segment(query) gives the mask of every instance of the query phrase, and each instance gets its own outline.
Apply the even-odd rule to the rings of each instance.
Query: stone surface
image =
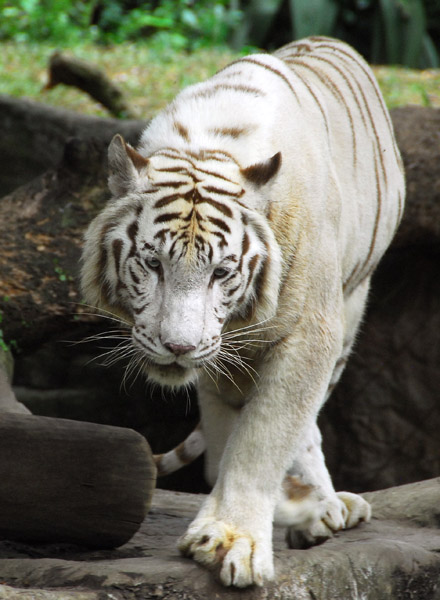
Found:
[[[157,490],[150,512],[138,533],[127,544],[113,551],[89,551],[62,545],[31,546],[4,541],[0,543],[0,581],[5,584],[0,589],[0,599],[49,600],[126,600],[162,598],[168,600],[240,599],[245,600],[440,600],[440,478],[413,484],[366,494],[373,507],[373,521],[355,529],[341,532],[320,546],[305,550],[290,550],[285,547],[282,530],[277,530],[274,537],[276,581],[264,587],[237,591],[221,587],[215,580],[215,576],[188,559],[180,558],[175,546],[177,537],[182,534],[202,501],[203,496]]]

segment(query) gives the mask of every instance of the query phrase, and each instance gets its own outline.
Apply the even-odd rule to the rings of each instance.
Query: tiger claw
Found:
[[[204,519],[199,522],[195,521],[186,534],[179,540],[178,547],[182,554],[192,558],[201,565],[211,568],[219,567],[219,577],[222,585],[242,588],[252,585],[262,586],[264,582],[273,578],[274,574],[272,554],[270,543],[267,548],[264,543],[255,541],[252,536],[233,527],[223,522],[212,519]]]

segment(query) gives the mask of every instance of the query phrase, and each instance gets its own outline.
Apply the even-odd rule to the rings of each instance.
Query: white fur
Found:
[[[371,274],[390,241],[401,217],[404,189],[403,171],[388,115],[369,68],[349,46],[324,38],[310,38],[279,50],[275,55],[255,55],[237,62],[204,83],[188,88],[147,126],[136,155],[117,138],[110,147],[110,187],[116,197],[88,229],[84,254],[83,287],[88,301],[121,313],[133,324],[133,337],[139,352],[148,357],[147,374],[163,385],[181,385],[197,379],[202,425],[207,444],[207,477],[215,487],[179,544],[181,551],[206,566],[220,565],[220,580],[226,585],[259,585],[274,576],[271,542],[273,517],[301,532],[311,541],[370,518],[369,505],[357,495],[335,492],[324,462],[316,419],[323,402],[338,379],[353,344],[365,304]],[[282,480],[290,472],[310,488],[310,494],[300,500],[282,495]],[[212,370],[226,345],[233,342],[240,357],[232,366],[226,363],[213,379],[200,366]],[[176,236],[191,220],[189,197],[195,197],[204,233],[194,221],[187,242],[175,245]],[[279,152],[282,166],[261,183],[252,178],[249,167],[260,164],[259,173],[270,171]],[[211,245],[211,258],[196,248],[195,235],[207,236]],[[249,247],[241,273],[230,257],[240,256],[246,235]],[[120,239],[127,240],[137,206],[137,233],[116,252]],[[223,247],[218,242],[222,230],[212,224],[221,217],[228,228]],[[216,271],[226,267],[235,278],[229,281],[214,278]],[[159,201],[177,189],[182,196],[163,207]],[[231,215],[227,217],[202,198],[221,203]],[[257,264],[252,285],[246,286],[247,276],[253,269],[252,256]],[[168,349],[173,345],[187,350],[178,356]],[[152,259],[160,262],[161,276],[151,267]],[[105,274],[98,276],[102,262],[106,263]],[[160,233],[165,218],[168,234]]]

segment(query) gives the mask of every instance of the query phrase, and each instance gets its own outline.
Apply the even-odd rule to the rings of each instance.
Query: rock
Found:
[[[366,494],[373,507],[373,521],[351,530],[343,531],[321,545],[307,550],[290,550],[285,547],[282,530],[276,530],[274,538],[276,573],[276,581],[262,588],[252,588],[242,591],[224,588],[217,584],[213,575],[190,560],[180,557],[175,546],[177,537],[182,534],[202,501],[203,496],[156,490],[151,510],[138,533],[125,545],[114,551],[82,551],[78,548],[58,545],[32,546],[4,541],[0,543],[0,579],[8,586],[0,598],[51,600],[56,589],[57,599],[76,600],[126,600],[162,598],[169,600],[238,600],[382,600],[438,600],[440,596],[440,478]],[[23,587],[34,595],[21,597]]]
[[[98,140],[107,145],[116,133],[121,133],[129,141],[135,144],[140,133],[145,126],[146,121],[113,119],[86,115],[60,108],[47,106],[42,103],[26,99],[0,95],[0,127],[2,134],[0,141],[0,196],[7,194],[51,168],[57,167],[63,156],[66,141],[74,137],[84,140]]]

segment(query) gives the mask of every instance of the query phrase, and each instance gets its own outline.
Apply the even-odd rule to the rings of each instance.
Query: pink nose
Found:
[[[192,345],[182,345],[170,343],[165,343],[164,346],[174,354],[178,356],[185,354],[193,350],[195,350],[196,347]]]

